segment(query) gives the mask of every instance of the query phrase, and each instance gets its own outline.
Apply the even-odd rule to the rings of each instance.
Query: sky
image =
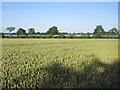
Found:
[[[46,32],[49,28],[53,26],[57,26],[59,31],[62,32],[70,32],[68,33],[77,32],[85,32],[83,33],[89,32],[93,32],[96,27],[96,25],[102,25],[105,31],[107,31],[112,28],[114,27],[118,28],[118,2],[2,2],[2,28],[3,32],[9,32],[5,30],[3,30],[7,27],[12,26],[16,27],[15,32],[20,28],[24,28],[27,32],[29,28],[34,28],[36,32]]]
[[[0,0],[3,2],[119,2],[120,0]]]

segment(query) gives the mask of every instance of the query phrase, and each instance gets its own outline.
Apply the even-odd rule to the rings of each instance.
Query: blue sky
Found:
[[[116,2],[2,2],[2,20],[3,18],[2,27],[3,25],[2,29],[4,29],[9,26],[15,26],[16,28],[15,33],[19,27],[24,28],[27,32],[29,28],[35,28],[35,31],[38,32],[46,32],[49,28],[53,26],[57,26],[59,31],[62,32],[93,32],[94,28],[95,30],[96,25],[103,25],[103,28],[107,31],[112,28],[114,27],[118,28],[118,3]],[[8,32],[4,30],[3,30],[3,32]]]

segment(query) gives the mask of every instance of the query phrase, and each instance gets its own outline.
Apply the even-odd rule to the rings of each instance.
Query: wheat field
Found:
[[[93,87],[93,88],[118,87],[118,77],[117,73],[119,61],[118,60],[118,40],[116,39],[2,39],[2,87],[5,88],[58,88],[89,88]]]

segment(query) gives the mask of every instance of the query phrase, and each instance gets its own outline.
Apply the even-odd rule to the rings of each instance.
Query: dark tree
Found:
[[[99,35],[105,34],[105,32],[102,26],[103,25],[98,25],[94,30],[94,32],[93,33],[97,35],[98,35],[99,38],[101,36]]]
[[[53,35],[58,34],[58,31],[56,26],[54,26],[50,28],[47,32],[47,34],[52,34]]]
[[[35,29],[33,28],[29,28],[28,30],[28,34],[35,34]]]
[[[86,34],[89,38],[90,34],[88,31]]]
[[[15,30],[15,27],[7,27],[6,30],[8,30],[10,33]]]
[[[8,30],[10,33],[10,38],[11,36],[11,32],[15,30],[15,27],[7,27],[6,30]]]
[[[69,34],[67,32],[63,32],[60,34]]]
[[[38,34],[42,34],[39,32],[35,33]]]
[[[19,28],[17,32],[17,35],[25,35],[26,33],[26,32],[23,28]]]
[[[115,34],[118,34],[118,30],[115,28],[113,28],[109,30],[109,34],[113,34],[111,35]]]

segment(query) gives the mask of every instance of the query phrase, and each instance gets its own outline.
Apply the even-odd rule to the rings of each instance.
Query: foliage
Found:
[[[28,34],[35,34],[35,29],[33,28],[29,28],[28,30]]]
[[[118,30],[115,28],[113,28],[109,30],[109,33],[113,35],[116,34],[118,34]]]
[[[9,30],[7,31],[11,32],[15,30],[15,27],[7,27],[6,30]]]
[[[103,25],[98,25],[95,29],[93,33],[99,36],[104,34],[105,32],[102,26]]]
[[[68,39],[16,39],[3,39],[2,41],[3,45],[2,64],[2,76],[3,78],[2,83],[2,87],[4,88],[8,87],[9,88],[91,88],[89,87],[98,88],[107,88],[118,87],[118,78],[117,74],[118,72],[118,68],[117,66],[119,62],[118,61],[118,43],[117,45],[118,40],[109,40],[105,39],[101,40],[96,39],[92,40],[88,40]]]
[[[71,34],[78,35],[83,35],[84,34],[88,36],[89,39],[91,34],[92,36],[94,34],[99,36],[97,37],[101,37],[101,35],[116,35],[120,34],[120,30],[119,32],[116,28],[113,28],[108,31],[104,31],[103,27],[101,26],[103,25],[97,25],[96,28],[95,28],[93,33],[88,33],[90,32],[84,33],[78,33],[80,32],[76,33],[74,31],[74,33],[60,32],[58,32],[59,30],[58,31],[56,26],[54,26],[50,28],[49,29],[48,31],[43,33],[42,31],[42,33],[38,32],[35,32],[34,28],[29,28],[28,33],[30,35],[37,35],[35,34],[44,35],[53,35],[57,34],[64,35],[66,34],[71,35]],[[17,34],[16,33],[20,35],[21,33],[21,35],[26,33],[26,31],[22,30],[18,31],[20,32],[17,31],[17,32],[13,34]],[[6,31],[7,30],[9,30],[11,32],[16,28],[14,27],[7,27]],[[64,37],[62,38],[75,38],[73,37],[66,37],[62,36],[58,38]],[[21,29],[23,28],[19,28]]]
[[[86,34],[89,38],[91,34],[88,32]]]
[[[35,33],[38,34],[42,34],[39,32]]]
[[[25,35],[26,33],[26,32],[23,28],[19,28],[17,32],[17,35]]]
[[[58,31],[56,26],[54,26],[50,28],[47,32],[47,34],[54,34],[52,35],[57,34],[58,34]]]

